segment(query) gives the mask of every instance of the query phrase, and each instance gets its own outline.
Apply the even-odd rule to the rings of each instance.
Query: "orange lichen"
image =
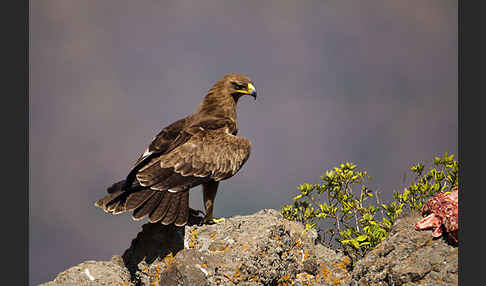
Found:
[[[163,260],[167,267],[169,267],[175,259],[175,257],[174,257],[172,252],[170,253],[165,257],[164,258]],[[160,269],[160,266],[156,266],[159,267]]]
[[[302,240],[299,238],[296,239],[296,243],[295,247],[298,248],[302,248],[303,246]]]
[[[227,251],[230,249],[226,246],[221,244],[213,244],[208,248],[210,251],[217,252],[222,252]]]
[[[195,230],[192,230],[190,239],[189,239],[188,243],[188,247],[190,248],[194,248],[196,246],[198,237],[198,233],[197,229],[193,229]]]
[[[233,282],[233,278],[229,275],[225,273],[224,272],[223,276],[235,284],[237,284],[234,280]]]
[[[351,264],[351,260],[348,256],[344,256],[342,260],[343,263],[347,265],[350,265]]]
[[[228,274],[224,273],[224,277],[231,281],[233,283],[237,285],[242,279],[240,270],[242,266],[242,264],[239,264],[237,268],[236,267],[235,272],[232,277]]]
[[[301,272],[303,273],[298,273],[296,276],[297,279],[302,280],[306,280],[313,277],[312,276],[312,275],[309,274],[305,272]]]
[[[286,274],[277,281],[278,285],[281,286],[285,286],[289,285],[290,282],[291,283],[290,285],[292,285],[293,283],[290,280],[289,282],[290,278],[290,274],[288,273]]]
[[[329,280],[329,276],[331,275],[331,271],[326,268],[325,264],[321,262],[320,264],[321,268],[320,270],[321,270],[322,275],[325,280]]]
[[[347,268],[351,263],[350,257],[344,256],[340,263],[338,262],[334,262],[333,265],[334,266],[343,270],[347,270]]]
[[[154,277],[155,275],[154,279],[155,277],[153,284],[153,286],[157,286],[157,281],[159,281],[160,271],[161,267],[159,266],[160,265],[156,266],[156,271]],[[173,253],[169,254],[172,255],[172,254]]]
[[[258,283],[260,283],[260,280],[258,276],[256,275],[252,275],[254,276],[249,277],[248,281],[254,281]]]

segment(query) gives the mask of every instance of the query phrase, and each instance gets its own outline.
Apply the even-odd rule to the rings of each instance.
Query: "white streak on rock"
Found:
[[[88,268],[86,268],[84,272],[88,277],[91,281],[95,280],[95,279],[90,273]]]
[[[196,265],[207,277],[209,275],[208,271],[201,266],[202,265],[196,264]]]

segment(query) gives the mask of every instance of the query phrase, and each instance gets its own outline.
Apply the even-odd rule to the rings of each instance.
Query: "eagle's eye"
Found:
[[[237,83],[238,82],[232,82],[233,86],[236,90],[244,90],[246,88],[245,85]]]

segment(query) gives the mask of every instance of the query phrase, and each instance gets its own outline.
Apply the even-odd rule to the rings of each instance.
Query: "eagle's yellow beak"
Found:
[[[257,93],[255,88],[253,84],[252,83],[248,83],[248,94],[256,99]]]
[[[256,99],[256,90],[253,84],[251,83],[249,83],[248,86],[248,90],[251,96],[254,96]]]
[[[257,93],[255,88],[253,84],[252,83],[248,83],[247,90],[239,90],[236,92],[247,94],[255,98],[256,100]]]

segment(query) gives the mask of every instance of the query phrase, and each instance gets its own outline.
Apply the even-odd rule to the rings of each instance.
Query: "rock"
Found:
[[[315,230],[305,230],[303,225],[285,219],[275,210],[263,210],[249,216],[238,216],[230,218],[219,224],[187,227],[185,237],[186,248],[177,254],[169,267],[162,267],[164,274],[160,276],[159,285],[278,285],[292,282],[296,285],[346,285],[350,276],[347,270],[350,260],[346,257],[316,243],[317,235]],[[190,278],[196,284],[189,283]]]
[[[101,285],[125,286],[132,285],[130,282],[130,275],[128,270],[124,266],[123,259],[118,255],[114,255],[110,261],[87,261],[80,264],[60,273],[53,281],[42,284],[40,286],[55,286],[84,285],[88,286]]]
[[[458,248],[447,243],[447,241],[441,238],[433,238],[430,231],[419,231],[415,229],[415,223],[422,217],[417,213],[411,213],[396,221],[388,237],[374,249],[357,262],[352,272],[352,281],[351,285],[458,285]]]
[[[140,267],[146,268],[146,267],[154,262],[157,258],[166,256],[170,253],[176,253],[184,248],[184,227],[179,227],[172,225],[167,225],[147,223],[142,226],[142,231],[137,234],[136,238],[132,240],[130,247],[124,252],[122,256],[124,264],[130,272],[131,280],[140,280]]]
[[[251,215],[230,217],[218,224],[199,226],[195,225],[178,228],[172,228],[156,224],[146,224],[122,256],[115,255],[110,261],[87,261],[60,273],[54,281],[43,284],[44,286],[65,285],[168,285],[360,285],[458,285],[458,248],[448,244],[443,238],[433,238],[430,231],[417,231],[414,224],[421,218],[416,212],[401,218],[396,221],[388,238],[356,263],[355,267],[351,270],[351,259],[317,242],[317,232],[313,230],[306,230],[302,224],[284,219],[277,210],[265,209]]]

